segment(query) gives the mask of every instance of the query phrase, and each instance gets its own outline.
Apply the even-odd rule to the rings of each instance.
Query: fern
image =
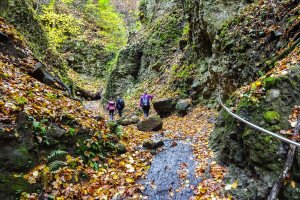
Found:
[[[60,150],[54,150],[54,152],[53,150],[47,158],[48,162],[55,160],[60,159],[67,155],[68,153],[68,152]]]
[[[66,163],[62,161],[57,160],[53,162],[48,165],[48,166],[50,170],[50,171],[54,171],[59,169],[60,168],[67,165],[66,164]]]

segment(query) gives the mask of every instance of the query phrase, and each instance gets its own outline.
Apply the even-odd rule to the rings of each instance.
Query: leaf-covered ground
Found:
[[[70,199],[74,198],[85,199],[147,199],[147,196],[143,196],[144,186],[140,184],[140,180],[145,177],[152,161],[153,156],[150,151],[141,148],[142,143],[155,135],[156,133],[138,131],[135,126],[129,126],[124,129],[125,134],[122,137],[122,143],[126,145],[127,149],[127,153],[120,155],[113,155],[107,158],[103,164],[99,164],[99,170],[95,171],[92,166],[84,165],[80,158],[74,158],[69,155],[67,157],[68,167],[64,167],[53,173],[49,172],[49,169],[44,165],[38,166],[27,175],[28,180],[33,182],[43,179],[45,190],[49,195],[59,197],[62,199]],[[185,117],[179,117],[174,115],[164,120],[164,130],[160,133],[164,133],[166,138],[185,141],[191,141],[197,162],[196,175],[203,180],[197,185],[189,185],[189,180],[187,180],[184,171],[178,172],[178,176],[186,183],[184,187],[189,187],[193,190],[194,196],[190,199],[230,199],[230,197],[225,197],[223,191],[225,186],[222,182],[226,169],[215,162],[213,152],[208,149],[208,137],[213,127],[216,112],[199,106]],[[25,196],[33,199],[37,198],[37,193]],[[90,179],[86,180],[80,178],[84,174]],[[226,186],[230,189],[235,187],[234,184]],[[186,164],[182,163],[183,167]]]

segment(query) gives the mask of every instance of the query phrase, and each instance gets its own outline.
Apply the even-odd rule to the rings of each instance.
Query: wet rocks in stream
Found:
[[[201,180],[196,178],[194,171],[196,165],[191,145],[184,141],[176,141],[176,145],[173,145],[175,141],[169,140],[164,142],[165,146],[161,152],[159,152],[153,160],[152,164],[145,179],[141,181],[145,188],[143,195],[147,196],[149,200],[174,199],[182,200],[183,199],[189,199],[193,194],[192,188],[198,184]]]

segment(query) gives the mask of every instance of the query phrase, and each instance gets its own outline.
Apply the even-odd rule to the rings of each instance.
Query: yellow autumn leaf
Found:
[[[238,185],[238,180],[234,181],[234,183],[232,183],[231,187],[232,189],[236,189],[236,188]]]
[[[257,87],[261,86],[262,85],[261,81],[256,81],[255,84]]]
[[[117,174],[113,174],[113,176],[112,176],[114,180],[117,180],[119,178]]]
[[[206,194],[207,189],[205,188],[200,188],[200,192],[204,194],[205,192]]]
[[[73,160],[72,157],[73,156],[67,155],[66,158],[67,163],[69,163]]]
[[[291,181],[291,187],[294,188],[296,187],[296,183],[293,181]]]
[[[134,179],[130,178],[126,178],[125,180],[127,181],[125,182],[132,183],[134,182]]]

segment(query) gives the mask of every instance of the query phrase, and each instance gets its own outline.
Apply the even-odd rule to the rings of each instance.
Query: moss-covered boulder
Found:
[[[176,104],[175,108],[177,112],[181,115],[185,115],[187,114],[189,109],[191,106],[191,99],[180,99]]]
[[[161,118],[157,115],[153,115],[139,122],[137,125],[138,130],[143,131],[158,131],[162,129],[163,123]]]
[[[127,152],[126,146],[122,143],[120,142],[116,144],[116,150],[118,154],[123,154]]]

